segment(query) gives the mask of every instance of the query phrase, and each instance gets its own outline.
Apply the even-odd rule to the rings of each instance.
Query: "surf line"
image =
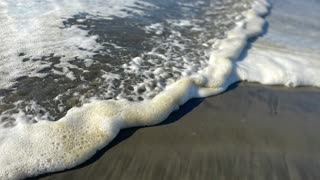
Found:
[[[218,94],[226,90],[228,86],[235,82],[240,80],[235,74],[233,70],[235,61],[244,49],[249,39],[258,36],[262,33],[265,22],[264,16],[268,14],[270,5],[266,0],[254,0],[250,10],[244,12],[244,19],[237,23],[235,28],[228,32],[225,39],[219,41],[215,44],[210,57],[208,66],[197,74],[190,77],[185,77],[170,85],[163,91],[152,99],[139,102],[131,102],[127,100],[115,100],[95,101],[70,109],[64,117],[57,121],[41,121],[35,124],[25,124],[19,123],[16,127],[5,129],[0,132],[0,179],[20,179],[50,172],[60,171],[77,166],[92,157],[96,152],[104,147],[112,141],[121,129],[140,126],[148,126],[157,124],[163,121],[175,110],[192,98],[205,97]]]

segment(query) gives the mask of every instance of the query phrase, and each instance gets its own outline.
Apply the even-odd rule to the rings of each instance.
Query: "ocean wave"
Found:
[[[231,84],[240,80],[234,73],[235,61],[240,55],[250,38],[257,37],[262,33],[265,22],[263,18],[268,12],[269,3],[264,0],[255,0],[249,10],[244,13],[244,18],[236,24],[235,28],[225,34],[227,37],[214,43],[209,62],[207,66],[197,73],[183,77],[170,85],[165,87],[160,93],[151,99],[147,99],[139,102],[129,101],[125,99],[113,100],[96,100],[85,104],[80,107],[75,107],[69,110],[66,115],[59,120],[54,122],[50,121],[40,121],[34,124],[18,123],[15,127],[3,129],[0,132],[0,163],[1,167],[0,174],[0,179],[16,179],[62,170],[73,167],[83,162],[92,156],[95,152],[108,144],[118,133],[120,129],[139,126],[147,126],[159,123],[167,118],[172,111],[176,110],[189,99],[199,97],[205,97],[223,92]]]

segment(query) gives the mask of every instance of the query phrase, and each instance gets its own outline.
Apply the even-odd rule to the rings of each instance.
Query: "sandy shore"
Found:
[[[140,179],[224,179],[228,180],[237,179],[267,180],[274,179],[284,180],[289,179],[320,179],[320,119],[320,90],[311,88],[302,88],[290,89],[282,87],[268,87],[252,84],[240,84],[223,94],[205,99],[195,99],[190,101],[177,112],[171,115],[166,122],[158,126],[143,128],[123,130],[113,142],[88,162],[69,171],[42,176],[40,179],[116,179]]]

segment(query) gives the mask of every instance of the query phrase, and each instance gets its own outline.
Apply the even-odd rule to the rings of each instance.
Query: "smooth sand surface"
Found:
[[[191,100],[178,111],[173,114],[165,123],[153,127],[123,130],[111,144],[88,162],[70,171],[42,176],[41,179],[63,179],[67,180],[90,179],[122,180],[133,179],[137,180],[172,179],[191,180],[206,179],[231,180],[235,179],[268,180],[277,179],[281,180],[292,179],[320,179],[320,90],[313,88],[298,88],[292,89],[281,87],[268,87],[252,84],[238,84],[236,88],[232,88],[223,94],[208,98]]]

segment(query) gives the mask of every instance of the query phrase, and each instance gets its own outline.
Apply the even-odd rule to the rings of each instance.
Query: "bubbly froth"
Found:
[[[201,97],[217,94],[223,91],[231,84],[240,79],[234,75],[234,64],[237,57],[239,56],[246,44],[248,39],[257,36],[262,32],[265,21],[262,17],[268,13],[268,2],[264,0],[257,0],[252,3],[252,8],[243,14],[244,18],[238,23],[235,28],[227,33],[225,38],[216,42],[211,53],[209,62],[206,67],[196,73],[184,76],[175,82],[163,88],[165,89],[153,98],[138,102],[132,102],[125,99],[115,100],[94,101],[81,106],[70,109],[66,115],[59,120],[54,122],[46,121],[40,121],[33,125],[21,123],[12,128],[3,129],[0,133],[1,142],[0,145],[0,163],[1,167],[0,174],[0,179],[17,179],[60,170],[73,167],[83,162],[92,156],[95,152],[103,147],[111,141],[121,129],[131,127],[153,125],[159,123],[168,117],[171,112],[178,109],[180,105],[192,98]],[[135,58],[133,62],[139,64],[140,58]],[[187,26],[187,22],[180,22]]]

